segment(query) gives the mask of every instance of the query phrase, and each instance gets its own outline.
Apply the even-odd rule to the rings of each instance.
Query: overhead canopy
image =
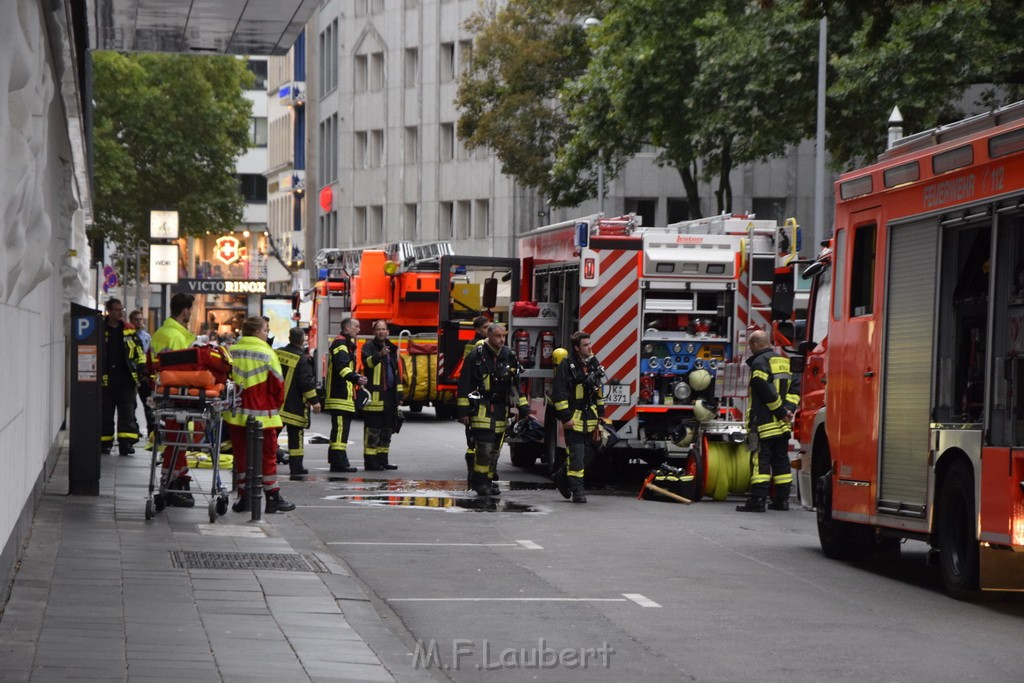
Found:
[[[271,56],[286,55],[321,0],[87,0],[91,49],[127,52],[199,53]]]

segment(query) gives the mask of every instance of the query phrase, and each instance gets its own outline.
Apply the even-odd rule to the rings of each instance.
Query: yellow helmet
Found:
[[[688,379],[689,385],[696,391],[702,391],[706,389],[710,386],[712,379],[711,373],[704,369],[698,369],[691,372]]]
[[[552,353],[552,357],[553,365],[557,367],[568,355],[568,351],[563,348],[555,348]]]
[[[714,419],[717,415],[717,411],[703,399],[699,399],[694,403],[693,413],[695,418],[700,422],[706,422]]]

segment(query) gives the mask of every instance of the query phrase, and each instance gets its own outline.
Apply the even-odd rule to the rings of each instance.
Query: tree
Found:
[[[244,202],[233,174],[236,159],[250,146],[251,104],[242,91],[252,85],[252,76],[242,61],[231,57],[93,52],[94,89],[94,221],[89,238],[102,238],[129,249],[149,236],[149,212],[154,209],[177,209],[181,233],[188,235],[231,230],[241,221]]]

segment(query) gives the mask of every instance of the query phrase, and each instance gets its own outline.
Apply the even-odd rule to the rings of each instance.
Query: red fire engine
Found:
[[[820,543],[828,557],[854,558],[881,546],[912,538],[930,543],[947,590],[956,597],[971,597],[977,589],[1024,590],[1024,196],[1024,102],[900,140],[875,164],[843,175],[836,183],[836,224],[831,243],[816,266],[805,354],[801,408],[797,416],[798,435],[805,451],[800,461],[801,497],[817,508]]]
[[[793,299],[792,268],[798,246],[795,220],[782,228],[773,221],[726,215],[660,227],[642,227],[634,215],[610,219],[591,216],[536,229],[519,238],[518,249],[523,268],[522,299],[538,301],[528,315],[511,312],[509,344],[524,366],[525,389],[534,414],[546,429],[543,445],[509,440],[514,465],[528,467],[539,457],[554,469],[562,440],[559,423],[547,405],[553,374],[552,353],[556,346],[567,346],[570,334],[579,328],[590,333],[607,378],[604,386],[605,416],[610,419],[615,445],[604,448],[604,456],[660,462],[671,458],[685,464],[694,481],[693,495],[720,498],[747,490],[750,474],[744,414],[747,393],[746,336],[752,328],[772,328],[773,319],[789,318]],[[778,306],[786,298],[790,306]]]

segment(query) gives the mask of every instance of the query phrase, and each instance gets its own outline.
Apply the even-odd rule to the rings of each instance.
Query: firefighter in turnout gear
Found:
[[[120,299],[112,298],[106,302],[106,321],[103,327],[106,351],[102,367],[102,420],[101,453],[107,454],[111,452],[115,435],[115,411],[117,416],[117,441],[120,455],[126,456],[134,453],[133,445],[140,439],[138,422],[136,416],[136,401],[140,367],[144,365],[145,357],[142,345],[133,326],[124,322],[124,307]]]
[[[497,462],[508,421],[509,407],[516,406],[521,420],[529,417],[530,409],[526,397],[519,395],[517,384],[521,368],[513,352],[505,345],[506,329],[502,324],[492,323],[488,326],[486,342],[476,346],[466,358],[459,380],[457,411],[460,422],[470,427],[475,448],[474,463],[470,486],[479,496],[498,495],[500,491],[493,479]]]
[[[304,475],[310,473],[303,467],[304,449],[304,431],[309,425],[309,409],[318,414],[321,407],[317,397],[316,382],[311,360],[304,349],[306,334],[300,327],[294,327],[289,330],[289,344],[276,351],[283,372],[285,401],[279,415],[287,430],[290,475]]]
[[[604,417],[604,404],[602,396],[603,372],[592,352],[590,335],[581,330],[571,335],[572,353],[556,366],[552,392],[552,399],[557,417],[562,422],[567,454],[565,463],[554,474],[553,479],[561,495],[565,498],[572,498],[573,503],[586,503],[584,484],[585,467],[595,456],[595,443],[600,442],[601,430],[600,424]]]
[[[366,387],[370,394],[369,402],[363,407],[364,419],[364,466],[367,471],[394,470],[398,466],[388,463],[391,439],[398,419],[399,407],[404,400],[404,392],[399,367],[399,348],[388,339],[388,323],[383,320],[377,320],[373,327],[374,338],[363,344],[361,355],[362,365],[369,378]]]
[[[241,390],[241,406],[224,414],[224,421],[228,423],[233,443],[235,479],[239,497],[232,507],[235,512],[249,511],[249,501],[245,491],[246,457],[260,458],[267,513],[293,510],[295,505],[281,497],[277,477],[277,431],[283,424],[279,412],[285,398],[283,377],[277,355],[267,342],[269,325],[262,317],[254,316],[245,320],[242,329],[242,336],[231,348],[232,364],[231,379]],[[262,453],[247,453],[246,422],[250,416],[256,418],[262,427],[263,437]]]
[[[361,328],[357,319],[348,318],[341,323],[341,333],[330,345],[328,358],[325,408],[330,414],[332,423],[328,456],[330,471],[348,473],[358,471],[350,463],[347,453],[347,445],[351,424],[355,414],[355,397],[367,380],[355,371],[356,347],[356,336]]]
[[[486,341],[487,337],[487,329],[490,323],[490,319],[485,316],[479,316],[473,319],[474,335],[474,339],[466,344],[462,363],[465,364],[465,360],[475,348]],[[465,457],[467,468],[467,486],[472,489],[472,476],[475,457],[475,443],[473,439],[471,426],[466,425],[465,429],[467,444],[467,448],[465,453]]]
[[[751,354],[747,361],[751,371],[747,418],[748,432],[748,444],[751,450],[752,468],[751,484],[747,501],[735,509],[745,512],[765,512],[766,507],[775,510],[788,510],[792,477],[788,451],[793,411],[797,408],[799,397],[791,392],[790,360],[774,352],[768,335],[765,331],[757,330],[749,335],[747,344]],[[770,484],[775,487],[771,503],[766,505]]]

